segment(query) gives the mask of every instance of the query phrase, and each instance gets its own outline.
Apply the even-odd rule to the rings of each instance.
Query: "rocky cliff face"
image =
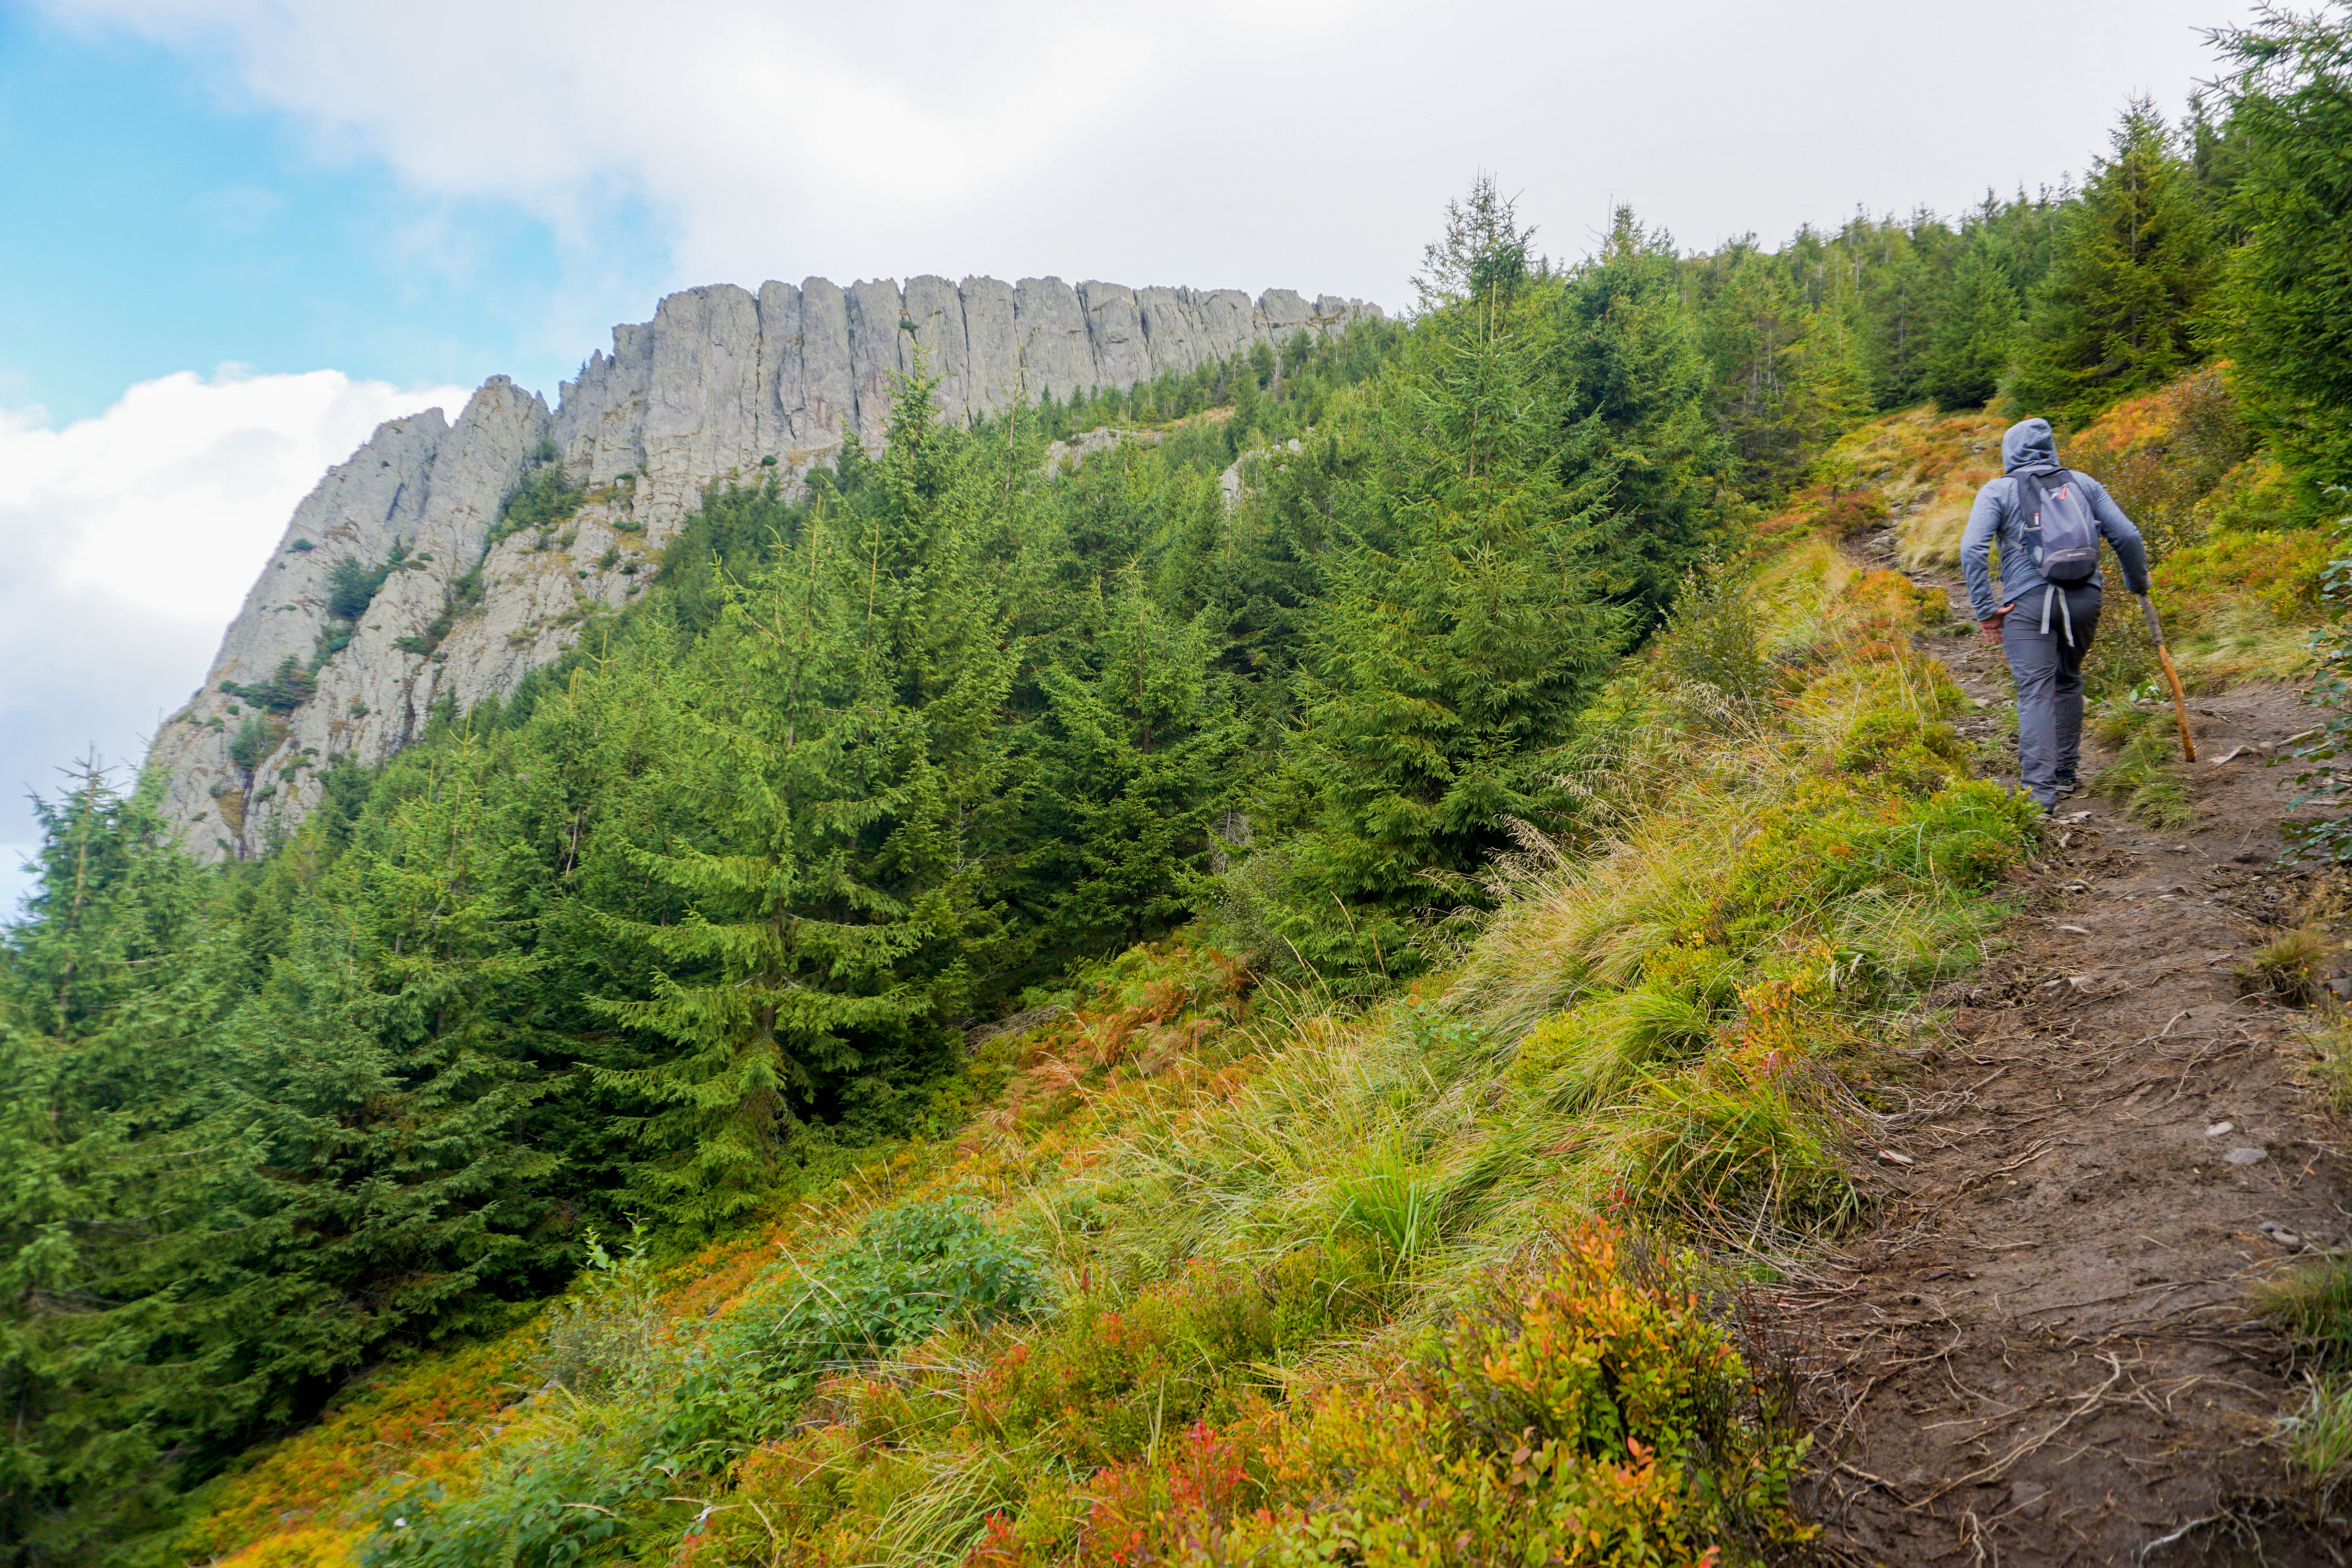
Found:
[[[593,612],[624,604],[648,585],[661,552],[711,480],[774,464],[796,477],[852,438],[875,447],[887,426],[891,377],[922,358],[937,376],[947,417],[990,414],[1017,400],[1139,383],[1307,331],[1328,332],[1378,309],[1350,300],[1119,285],[924,277],[837,286],[826,280],[693,289],[662,300],[651,322],[615,327],[612,353],[594,353],[553,408],[499,376],[483,384],[453,424],[438,410],[388,423],[306,498],[226,635],[203,688],[155,738],[148,763],[166,774],[165,808],[190,848],[206,858],[255,853],[318,802],[320,771],[340,755],[377,763],[409,743],[444,698],[466,709],[561,654]],[[560,528],[493,537],[506,498],[550,448],[588,499]],[[342,625],[329,609],[336,564],[391,569],[341,649],[309,669]]]

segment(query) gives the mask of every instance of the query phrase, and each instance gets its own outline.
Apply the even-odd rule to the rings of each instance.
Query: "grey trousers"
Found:
[[[2016,688],[2021,781],[2025,790],[2045,807],[2054,803],[2058,788],[2075,783],[2084,710],[2082,667],[2095,630],[2102,597],[2096,578],[2083,584],[2030,590],[2004,619],[2001,639]]]

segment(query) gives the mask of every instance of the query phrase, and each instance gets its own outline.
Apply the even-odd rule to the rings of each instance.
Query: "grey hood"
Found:
[[[2054,471],[2058,467],[2053,428],[2045,418],[2032,417],[2015,423],[2003,434],[2002,447],[2005,472],[2012,475],[2022,471],[2030,473]]]

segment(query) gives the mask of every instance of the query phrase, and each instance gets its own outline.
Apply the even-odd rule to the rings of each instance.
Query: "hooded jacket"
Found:
[[[2002,606],[2015,605],[2047,585],[2025,537],[2018,475],[2044,475],[2059,471],[2052,426],[2038,416],[2015,423],[2003,435],[2004,474],[1982,486],[1974,501],[1962,541],[1961,563],[1975,616],[1979,622],[1990,620]],[[2145,595],[2148,588],[2147,552],[2140,532],[2098,482],[2076,470],[2069,470],[2072,479],[2082,486],[2099,531],[2115,551],[2131,593]],[[1996,539],[2000,547],[2000,584],[1997,595],[1992,585],[1989,557]]]

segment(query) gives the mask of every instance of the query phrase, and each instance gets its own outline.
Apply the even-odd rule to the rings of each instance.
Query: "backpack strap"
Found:
[[[2015,487],[2014,493],[2018,506],[2017,525],[2021,532],[2025,531],[2033,520],[2047,504],[2047,492],[2042,482],[2042,476],[2027,473],[2019,473],[2011,476]]]
[[[2021,528],[2034,514],[2047,508],[2050,489],[2054,485],[2062,489],[2079,477],[2066,468],[2056,468],[2048,473],[2019,473],[2009,476],[2014,481],[2021,514],[2020,522]]]

